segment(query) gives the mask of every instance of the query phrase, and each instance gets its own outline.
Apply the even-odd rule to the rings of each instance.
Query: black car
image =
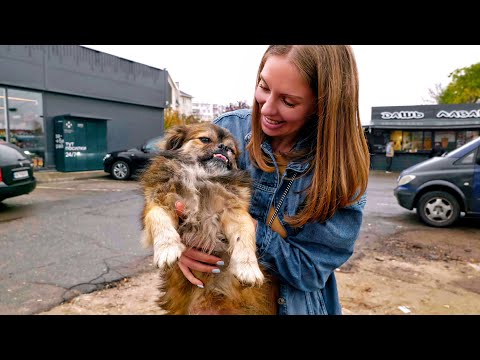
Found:
[[[30,193],[36,188],[36,180],[33,174],[33,164],[29,156],[20,148],[12,144],[0,141],[0,202],[5,199]]]
[[[415,165],[402,171],[397,180],[397,186],[393,192],[402,207],[411,210],[416,207],[419,218],[428,225],[436,227],[445,227],[453,224],[460,216],[462,212],[469,217],[480,217],[480,136],[450,153],[446,153],[439,157],[435,157]]]
[[[107,153],[103,159],[104,171],[110,174],[115,180],[126,180],[135,175],[139,175],[137,174],[148,165],[149,161],[157,151],[156,144],[161,140],[162,136],[149,139],[144,145],[126,150],[123,150]]]

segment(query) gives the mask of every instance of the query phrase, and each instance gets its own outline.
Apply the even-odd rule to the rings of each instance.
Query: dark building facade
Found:
[[[164,124],[164,110],[166,106],[168,87],[168,71],[155,68],[77,45],[0,45],[0,139],[17,145],[31,152],[36,169],[56,169],[60,149],[65,150],[65,156],[94,158],[94,168],[102,169],[102,165],[97,156],[91,157],[91,151],[110,151],[138,146],[146,140],[163,134]],[[64,126],[63,132],[70,132],[68,145],[55,129],[58,118]],[[86,143],[85,136],[90,137]]]
[[[371,163],[371,168],[377,170],[384,170],[386,166],[385,151],[386,145],[390,140],[394,142],[395,154],[392,167],[392,171],[400,171],[429,158],[432,149],[436,143],[445,151],[451,151],[480,135],[480,104],[448,104],[444,105],[425,105],[381,107],[373,107],[371,124],[364,126],[365,133],[372,150]]]

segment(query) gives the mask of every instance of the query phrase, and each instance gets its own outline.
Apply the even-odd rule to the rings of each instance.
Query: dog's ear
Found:
[[[176,150],[182,147],[187,135],[187,127],[183,125],[179,125],[172,128],[168,130],[164,139],[164,149],[167,150]]]

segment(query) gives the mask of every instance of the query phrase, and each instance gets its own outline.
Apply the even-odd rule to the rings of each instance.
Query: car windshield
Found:
[[[458,148],[442,155],[442,156],[455,157],[456,154],[461,152],[461,151],[467,147],[471,146],[474,143],[480,143],[480,137],[478,137],[474,139]]]
[[[158,137],[148,140],[144,147],[144,149],[149,150],[157,149],[155,145],[162,139],[162,136],[161,136],[159,137]]]

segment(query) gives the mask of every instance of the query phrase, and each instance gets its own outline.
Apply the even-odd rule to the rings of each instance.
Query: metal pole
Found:
[[[10,142],[10,137],[9,118],[9,107],[8,94],[8,90],[9,89],[5,88],[5,103],[6,125],[5,123],[6,129],[5,127],[6,135],[6,142]]]

